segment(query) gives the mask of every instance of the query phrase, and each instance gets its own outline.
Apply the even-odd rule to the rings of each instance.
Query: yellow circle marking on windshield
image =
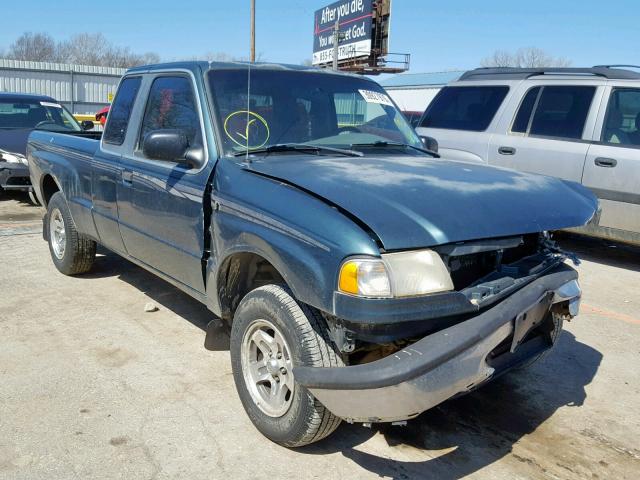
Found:
[[[240,110],[231,113],[226,118],[224,124],[224,130],[226,135],[236,144],[242,147],[250,149],[255,149],[260,148],[268,142],[270,135],[270,130],[267,121],[260,115],[254,112],[245,110]],[[230,121],[239,115],[243,115],[245,120],[240,126],[236,126],[230,130]],[[250,142],[250,136],[252,141],[255,136],[259,140],[263,135],[258,134],[262,131],[264,132],[264,140],[253,145]],[[258,135],[254,134],[250,135],[250,129],[257,129]]]

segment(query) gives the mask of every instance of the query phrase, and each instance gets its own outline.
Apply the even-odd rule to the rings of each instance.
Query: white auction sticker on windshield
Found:
[[[57,108],[62,108],[60,104],[50,102],[42,101],[40,103],[41,106]]]
[[[360,94],[362,95],[366,102],[370,103],[374,103],[386,105],[393,106],[393,104],[389,97],[385,94],[373,91],[367,90],[359,89]]]

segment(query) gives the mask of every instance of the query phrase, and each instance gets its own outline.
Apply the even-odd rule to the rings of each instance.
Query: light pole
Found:
[[[251,20],[251,36],[250,43],[251,41],[250,61],[255,63],[255,0],[251,0],[251,14],[250,12]]]

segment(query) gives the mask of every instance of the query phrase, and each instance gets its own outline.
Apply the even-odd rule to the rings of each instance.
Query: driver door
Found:
[[[201,105],[197,95],[193,76],[185,73],[164,73],[152,77],[140,128],[132,152],[121,157],[122,179],[119,187],[118,204],[120,229],[127,252],[136,259],[200,293],[205,292],[202,263],[205,246],[205,210],[203,201],[207,184],[212,167],[207,161],[201,169],[193,169],[178,162],[147,159],[141,149],[145,136],[150,131],[173,130],[185,131],[191,145],[203,144],[204,140]]]

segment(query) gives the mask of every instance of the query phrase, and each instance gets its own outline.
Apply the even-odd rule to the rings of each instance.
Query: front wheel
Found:
[[[47,232],[50,252],[54,264],[59,271],[66,275],[74,275],[88,272],[93,264],[96,252],[96,242],[78,232],[62,192],[55,192],[47,205]]]
[[[272,441],[288,447],[297,447],[315,442],[327,436],[337,428],[341,420],[329,411],[304,387],[296,383],[292,369],[296,365],[319,367],[335,367],[344,365],[329,339],[326,324],[318,311],[295,300],[286,288],[276,285],[268,285],[256,289],[247,294],[241,302],[235,314],[231,334],[231,356],[234,379],[242,403],[249,417],[258,430]]]

